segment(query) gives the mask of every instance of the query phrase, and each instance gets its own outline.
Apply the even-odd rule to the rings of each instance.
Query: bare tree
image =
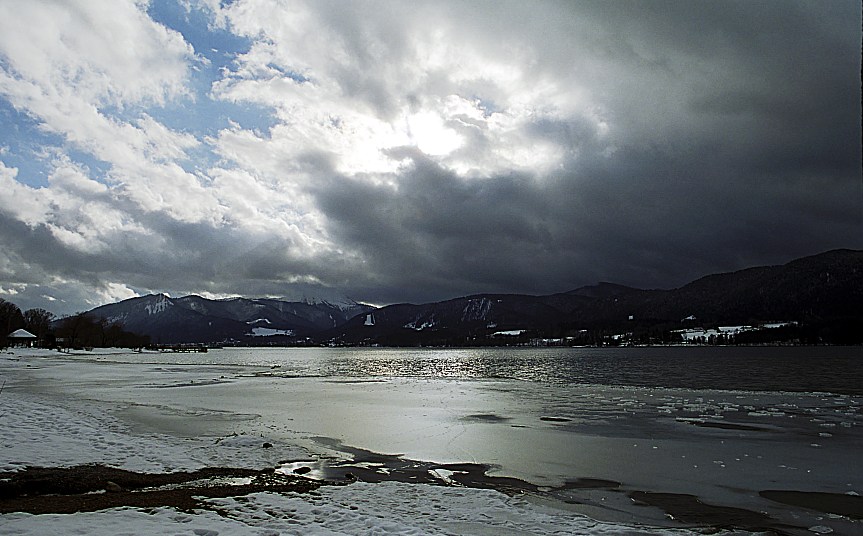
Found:
[[[51,324],[55,318],[54,314],[40,308],[29,309],[23,313],[25,325],[25,329],[31,333],[37,336],[40,343],[44,343],[48,338],[51,328]]]
[[[8,344],[8,335],[14,331],[25,326],[24,318],[18,306],[0,298],[0,347],[6,347]]]

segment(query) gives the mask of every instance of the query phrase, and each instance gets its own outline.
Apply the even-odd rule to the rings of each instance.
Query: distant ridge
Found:
[[[607,282],[550,295],[480,294],[427,304],[399,304],[378,308],[344,299],[316,299],[303,297],[302,301],[236,298],[214,301],[194,295],[175,299],[162,294],[138,297],[94,309],[85,314],[122,323],[126,330],[145,335],[157,343],[233,341],[244,344],[296,344],[467,345],[492,343],[516,333],[536,337],[578,337],[581,342],[589,343],[616,332],[666,333],[679,327],[684,319],[694,319],[701,324],[755,324],[761,322],[792,321],[800,325],[798,335],[813,341],[863,343],[863,251],[842,249],[798,259],[783,265],[755,267],[727,273],[707,275],[675,290],[643,290]]]
[[[809,335],[816,341],[863,343],[863,251],[841,249],[795,260],[783,265],[758,267],[703,277],[679,288],[670,290],[643,290],[610,283],[602,283],[548,296],[510,295],[479,295],[423,305],[393,305],[375,311],[375,326],[365,326],[361,319],[354,318],[341,327],[327,332],[325,336],[345,343],[412,344],[455,344],[459,341],[478,343],[497,333],[525,332],[537,337],[582,337],[588,331],[593,338],[580,340],[586,344],[605,334],[644,331],[666,332],[680,327],[683,319],[694,318],[701,324],[751,324],[782,320],[804,323],[804,328],[815,331]]]
[[[596,285],[586,286],[567,292],[566,294],[591,298],[606,298],[625,294],[639,290],[634,288],[607,282],[601,282]]]
[[[342,324],[350,317],[374,309],[370,306],[356,303],[334,305],[327,302],[308,303],[304,302],[290,302],[269,298],[259,299],[235,298],[212,300],[195,295],[173,298],[163,294],[157,294],[128,299],[118,303],[101,306],[89,311],[86,315],[122,324],[126,330],[150,337],[152,342],[159,344],[170,344],[196,342],[218,342],[233,341],[247,343],[289,343]]]

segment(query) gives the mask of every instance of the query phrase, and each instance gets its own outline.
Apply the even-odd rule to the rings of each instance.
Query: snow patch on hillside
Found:
[[[168,309],[168,307],[172,305],[168,298],[165,294],[160,294],[155,302],[145,306],[145,309],[149,315],[153,315],[161,313]]]
[[[516,329],[518,330],[513,330],[499,331],[492,334],[493,337],[502,336],[520,336],[527,332],[527,330],[521,329]]]
[[[461,320],[462,322],[469,321],[485,320],[492,307],[493,302],[485,297],[480,299],[470,299],[464,308]]]
[[[117,315],[111,316],[106,318],[107,322],[111,324],[123,324],[128,316],[128,313],[122,313]]]
[[[259,327],[254,327],[249,335],[256,337],[277,336],[275,335],[289,336],[293,336],[294,334],[293,330],[285,330],[269,328]]]
[[[432,317],[422,322],[419,316],[412,321],[408,323],[403,326],[404,328],[413,329],[419,331],[436,326],[437,322],[433,314]]]

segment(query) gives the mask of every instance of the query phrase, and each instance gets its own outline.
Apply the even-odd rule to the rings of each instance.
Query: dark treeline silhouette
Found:
[[[126,331],[120,323],[110,322],[101,318],[95,318],[82,313],[57,320],[54,314],[40,308],[29,309],[23,312],[15,304],[0,298],[0,347],[7,347],[9,343],[8,335],[18,329],[24,329],[37,337],[36,345],[48,348],[60,347],[73,348],[96,347],[114,347],[139,348],[149,346],[150,338]]]
[[[8,344],[7,336],[16,330],[25,327],[24,316],[18,306],[0,298],[0,347],[6,347]]]
[[[93,347],[115,347],[136,348],[147,347],[150,343],[149,337],[135,334],[124,330],[121,324],[109,322],[101,318],[94,318],[82,313],[61,319],[56,329],[56,338],[63,341],[63,346],[72,348]]]

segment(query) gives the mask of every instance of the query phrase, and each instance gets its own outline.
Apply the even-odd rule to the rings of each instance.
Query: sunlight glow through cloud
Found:
[[[464,140],[457,132],[447,127],[440,116],[430,111],[424,111],[412,115],[407,118],[409,138],[422,152],[432,156],[439,156],[446,155],[463,145]]]

